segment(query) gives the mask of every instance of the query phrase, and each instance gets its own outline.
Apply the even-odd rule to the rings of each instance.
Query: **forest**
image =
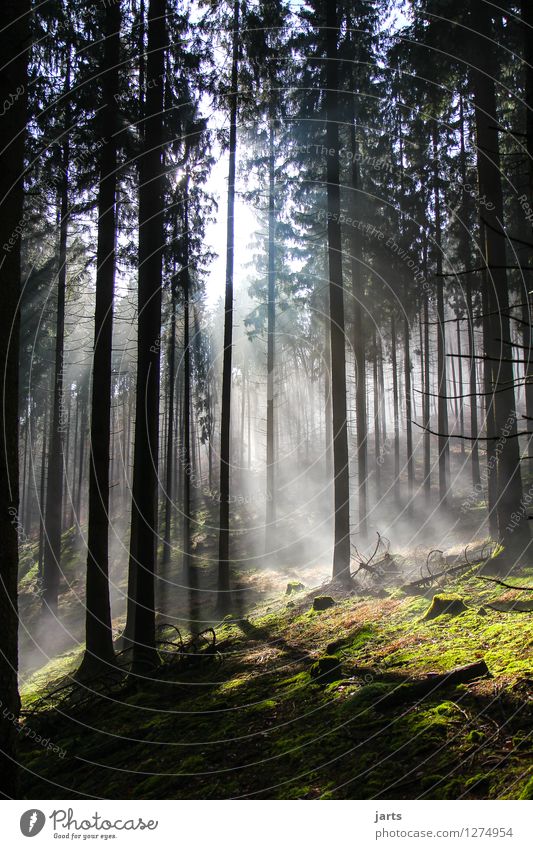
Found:
[[[533,800],[533,313],[533,2],[521,0],[4,0],[0,33],[0,348],[2,423],[0,430],[0,797],[4,799],[346,799]]]

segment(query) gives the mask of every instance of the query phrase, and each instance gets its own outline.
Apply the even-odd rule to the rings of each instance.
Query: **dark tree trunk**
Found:
[[[442,233],[438,166],[438,141],[436,124],[434,122],[432,139],[433,151],[433,185],[435,209],[435,234],[437,285],[437,372],[438,416],[439,496],[441,507],[446,504],[448,492],[447,473],[448,429],[448,417],[447,398],[448,392],[446,358],[446,342],[444,316],[444,291],[442,271]]]
[[[478,419],[476,369],[473,309],[472,288],[471,275],[466,275],[465,292],[469,364],[470,425],[470,436],[478,437]],[[470,217],[469,196],[467,192],[463,190],[462,199],[462,207],[461,252],[464,269],[468,269],[471,259],[469,245],[469,225]],[[460,138],[461,180],[464,186],[467,182],[467,165],[465,139],[465,127],[463,95],[461,93],[460,102]],[[472,482],[475,488],[481,483],[478,441],[474,441],[471,448]]]
[[[16,746],[20,703],[17,684],[18,655],[17,646],[18,615],[17,610],[18,547],[17,529],[19,504],[18,423],[19,300],[21,288],[20,238],[14,236],[23,216],[23,193],[24,147],[27,101],[27,49],[29,41],[28,23],[30,6],[27,0],[6,0],[3,7],[0,47],[3,67],[0,76],[0,103],[5,103],[17,91],[19,96],[0,121],[0,148],[2,152],[2,167],[0,171],[0,244],[5,245],[14,239],[15,243],[9,251],[4,249],[0,272],[2,302],[0,313],[0,344],[2,425],[0,432],[0,615],[1,628],[0,649],[0,689],[2,704],[0,719],[0,797],[18,798],[18,776]]]
[[[220,478],[219,490],[220,500],[218,580],[217,593],[217,608],[220,613],[227,612],[230,606],[229,513],[230,479],[231,388],[232,366],[233,320],[234,235],[235,178],[236,168],[238,88],[239,42],[239,0],[235,0],[233,21],[232,70],[230,105],[229,171],[228,180],[227,219],[227,242],[224,329],[222,394],[221,403]]]
[[[366,348],[363,317],[365,295],[362,274],[362,242],[354,226],[350,231],[351,274],[353,307],[353,342],[355,373],[356,437],[358,485],[358,512],[359,518],[358,531],[362,541],[366,540],[368,533],[367,515],[368,511],[367,488],[368,465],[367,452],[368,428],[367,419],[366,380]],[[355,96],[353,92],[355,85],[355,76],[352,69],[351,78],[351,89],[349,93],[348,110],[350,125],[350,146],[352,158],[350,204],[354,221],[358,216],[361,182],[359,168],[359,153],[356,133]]]
[[[411,378],[410,337],[410,330],[408,317],[406,313],[404,320],[404,362],[405,416],[406,427],[407,459],[408,489],[408,494],[409,502],[408,507],[409,513],[412,509],[412,502],[414,487],[414,463],[413,448],[412,425],[412,401]]]
[[[494,382],[494,364],[491,358],[494,356],[494,329],[493,325],[494,299],[488,285],[488,274],[484,271],[482,287],[482,308],[483,350],[485,357],[483,364],[483,384],[485,404],[485,417],[486,433],[488,437],[495,433],[494,398],[493,392]],[[497,496],[497,457],[495,451],[496,447],[493,441],[489,439],[486,444],[487,500],[488,509],[489,531],[491,536],[495,541],[498,537]],[[481,242],[483,245],[483,224],[481,224]]]
[[[475,344],[472,293],[472,286],[471,281],[468,277],[465,288],[466,290],[466,297],[468,348],[470,361],[469,368],[470,421],[470,435],[476,438],[479,434],[476,373]],[[471,455],[472,469],[472,482],[474,486],[478,486],[481,480],[480,471],[479,450],[478,441],[472,443]]]
[[[30,426],[29,416],[30,412],[30,404],[26,402],[25,409],[25,422],[23,430],[24,434],[24,442],[23,457],[22,472],[20,484],[21,488],[20,499],[21,508],[20,513],[20,521],[27,534],[27,507],[29,483],[28,476],[28,445]]]
[[[45,402],[45,409],[43,425],[43,434],[42,441],[41,462],[39,504],[39,537],[38,560],[38,571],[39,583],[42,583],[43,560],[44,550],[44,526],[45,508],[46,486],[46,477],[47,467],[46,462],[48,454],[49,436],[49,405]]]
[[[63,480],[62,501],[62,530],[66,530],[68,526],[68,499],[69,495],[68,488],[68,474],[70,450],[71,422],[72,394],[71,389],[68,389],[64,396],[64,404],[66,404],[66,423],[65,427],[66,437],[63,454],[63,469],[62,476]]]
[[[70,148],[69,142],[70,114],[68,99],[65,108],[65,131],[61,157],[61,182],[58,201],[59,211],[59,242],[58,277],[53,404],[48,465],[43,568],[43,612],[55,614],[57,610],[61,556],[62,504],[63,484],[63,443],[64,417],[63,402],[65,308],[67,261],[67,248],[69,205],[69,170]],[[70,97],[70,46],[67,55],[67,63],[64,90],[64,98]]]
[[[192,507],[191,497],[192,453],[191,448],[194,444],[194,432],[192,420],[190,313],[191,290],[189,232],[189,174],[187,173],[185,185],[183,209],[183,259],[184,265],[182,273],[184,313],[183,318],[183,437],[183,570],[184,581],[189,590],[189,617],[191,634],[197,632],[199,618],[197,584],[197,572],[193,560],[191,541]]]
[[[348,448],[347,435],[344,303],[340,217],[340,182],[338,112],[339,71],[337,55],[338,29],[336,0],[329,0],[326,9],[326,21],[327,75],[325,99],[326,103],[326,142],[328,150],[335,154],[327,157],[327,176],[328,238],[330,324],[332,379],[333,459],[334,471],[334,532],[333,577],[347,583],[350,579],[350,521]]]
[[[80,383],[80,402],[81,406],[80,419],[79,452],[77,476],[77,486],[75,506],[77,527],[79,532],[82,519],[82,500],[84,472],[86,448],[87,423],[88,419],[88,407],[89,379],[87,375]]]
[[[103,68],[100,77],[102,81],[103,109],[101,113],[103,145],[101,149],[98,218],[96,292],[90,439],[89,448],[89,500],[86,599],[86,649],[78,675],[94,674],[100,667],[104,671],[115,662],[112,633],[109,588],[109,555],[108,551],[111,417],[113,315],[115,274],[117,162],[117,145],[116,96],[119,92],[120,39],[121,12],[120,4],[114,3],[107,6],[105,11]]]
[[[463,386],[462,353],[461,319],[461,318],[458,314],[457,319],[456,335],[457,343],[457,350],[458,356],[457,360],[458,378],[458,392],[453,394],[461,397],[456,397],[456,402],[458,407],[459,431],[462,435],[464,432],[464,417]],[[461,440],[461,454],[464,455],[465,451],[465,445],[464,440]]]
[[[529,203],[533,205],[533,4],[528,0],[522,0],[521,13],[523,24],[524,46],[525,95],[526,113],[526,146],[528,154],[528,175]],[[522,344],[529,349],[528,361],[525,368],[526,386],[525,384],[526,412],[530,422],[533,418],[533,340],[532,303],[529,293],[532,275],[526,271],[524,288],[523,329],[523,337]],[[529,436],[527,443],[528,464],[531,472],[533,469],[533,437]],[[533,252],[529,249],[529,265],[533,268]]]
[[[268,294],[267,317],[267,384],[266,459],[266,523],[265,546],[266,553],[270,553],[276,520],[274,433],[275,424],[274,417],[274,402],[275,382],[274,378],[275,358],[276,287],[275,274],[275,239],[276,217],[275,194],[275,164],[274,121],[275,113],[271,94],[271,100],[269,138],[269,208],[268,231]],[[248,423],[250,423],[250,410],[248,410]]]
[[[498,437],[497,485],[498,489],[497,511],[499,539],[506,550],[506,558],[501,560],[501,569],[507,569],[522,556],[530,541],[527,516],[522,509],[522,481],[517,430],[513,367],[508,353],[511,340],[509,317],[509,291],[506,267],[506,236],[504,232],[504,217],[499,145],[498,126],[494,81],[498,74],[491,41],[492,35],[491,8],[479,0],[475,4],[476,17],[473,24],[479,33],[479,68],[474,69],[472,75],[475,106],[479,192],[488,202],[480,211],[484,227],[484,255],[487,268],[487,281],[494,294],[498,310],[498,329],[494,343],[497,364],[495,389],[501,390],[494,394],[495,433],[489,435]],[[511,517],[516,511],[519,518],[512,527]]]
[[[384,375],[383,354],[383,346],[382,346],[381,337],[378,345],[379,365],[379,398],[381,414],[380,418],[383,444],[386,445],[387,441],[387,411],[385,385]]]
[[[427,291],[425,291],[423,304],[424,316],[424,393],[423,412],[424,436],[424,490],[427,498],[431,492],[431,440],[430,427],[431,423],[430,418],[430,355],[429,332],[429,296]]]
[[[71,486],[70,503],[69,526],[73,527],[75,523],[75,504],[76,482],[76,473],[78,453],[79,424],[80,402],[79,384],[76,387],[76,409],[74,423],[74,440],[72,456],[72,471]]]
[[[393,407],[394,429],[394,493],[396,498],[399,498],[400,492],[400,459],[399,414],[398,375],[397,350],[397,339],[396,320],[394,312],[391,317],[391,361],[393,388]]]
[[[376,501],[379,502],[381,495],[381,469],[382,461],[380,431],[380,414],[378,374],[378,351],[376,333],[374,329],[373,340],[373,403],[374,425],[374,444],[376,493],[375,491]]]
[[[173,507],[174,427],[175,412],[174,407],[175,379],[176,317],[175,263],[174,264],[171,287],[170,332],[169,336],[167,357],[168,379],[167,387],[168,395],[167,428],[165,483],[165,504],[164,535],[162,557],[162,566],[168,566],[170,561],[171,545],[171,523]],[[167,587],[164,580],[168,580],[168,574],[163,575],[162,593],[163,599],[167,594]]]
[[[163,84],[147,86],[144,116],[144,148],[139,165],[139,251],[137,368],[130,570],[133,576],[131,589],[133,596],[130,613],[133,617],[131,632],[133,647],[132,672],[139,673],[158,662],[155,644],[155,581],[157,524],[160,356],[162,259],[164,238],[163,211],[162,144],[163,140]],[[166,43],[166,0],[150,0],[148,12],[147,79],[163,81]]]

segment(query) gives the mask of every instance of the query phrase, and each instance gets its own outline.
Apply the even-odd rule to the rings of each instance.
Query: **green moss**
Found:
[[[430,606],[427,610],[423,618],[426,621],[445,615],[454,616],[458,616],[465,612],[467,609],[462,599],[456,597],[452,597],[441,595],[434,595]]]
[[[533,789],[522,777],[528,735],[524,732],[527,683],[532,671],[533,623],[529,617],[511,617],[488,609],[487,617],[477,615],[478,607],[495,597],[494,588],[469,576],[453,585],[453,595],[463,599],[469,608],[459,617],[442,616],[428,622],[419,619],[430,603],[424,598],[405,597],[395,591],[388,599],[346,597],[325,613],[308,611],[297,616],[286,610],[285,584],[280,587],[280,596],[246,612],[246,619],[231,619],[216,626],[219,656],[168,672],[164,682],[152,681],[145,691],[125,692],[121,700],[101,700],[82,717],[85,731],[80,736],[78,724],[50,710],[43,718],[49,737],[66,750],[65,771],[73,794],[113,798],[225,798],[246,795],[274,798],[457,798],[466,792],[473,797],[499,798]],[[501,723],[500,704],[494,702],[491,682],[483,681],[437,692],[424,699],[416,698],[416,682],[427,673],[443,671],[484,657],[495,678],[509,721],[505,730],[514,745],[490,782],[470,754],[482,742],[484,758],[499,757],[501,742],[493,739],[492,718]],[[57,781],[57,761],[20,738],[21,754],[25,797],[46,799],[50,782]],[[45,684],[56,682],[78,665],[79,647],[58,657],[25,683],[25,699],[37,697]],[[315,687],[311,667],[328,657],[335,680]],[[403,699],[386,703],[385,698],[400,687]],[[63,600],[65,615],[76,616],[78,608],[69,608]],[[372,678],[365,683],[364,669]]]
[[[301,592],[305,589],[305,585],[298,581],[291,581],[287,583],[286,592],[285,594],[288,595]]]
[[[491,776],[486,774],[480,773],[467,779],[465,783],[465,789],[469,791],[476,791],[476,793],[481,793],[485,794],[489,791],[491,783]]]
[[[394,689],[394,685],[380,682],[374,682],[364,686],[354,693],[351,703],[353,709],[359,711],[369,709],[380,710],[380,703],[386,695],[387,695]]]
[[[456,704],[450,701],[446,701],[433,708],[433,714],[437,716],[442,716],[451,717],[456,716],[458,712],[458,708]]]
[[[468,744],[476,744],[480,743],[484,740],[486,735],[482,732],[477,730],[471,730],[468,734],[466,739]]]
[[[524,800],[533,800],[533,775],[527,782],[519,796],[519,799]]]
[[[323,684],[328,684],[338,680],[342,676],[340,660],[336,655],[326,655],[319,659],[311,666],[310,675],[316,683]]]

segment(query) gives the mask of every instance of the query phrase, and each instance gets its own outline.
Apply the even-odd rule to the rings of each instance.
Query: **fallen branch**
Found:
[[[501,580],[495,578],[477,575],[477,579],[497,584],[502,586],[505,588],[522,592],[522,591],[533,592],[533,586],[525,587],[520,587],[509,584]]]
[[[472,564],[469,562],[465,563],[462,563],[437,573],[430,574],[418,580],[411,582],[400,587],[402,591],[408,594],[413,594],[413,591],[416,591],[429,588],[432,583],[440,578],[457,573],[461,571],[465,571],[472,568]]]

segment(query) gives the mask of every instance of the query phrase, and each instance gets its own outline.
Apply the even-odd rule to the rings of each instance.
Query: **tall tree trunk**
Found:
[[[528,175],[529,203],[533,205],[533,4],[527,0],[522,0],[521,11],[524,40],[525,99],[526,111],[526,145],[528,156]],[[525,383],[526,411],[530,424],[533,419],[533,341],[532,300],[529,295],[530,286],[533,275],[527,271],[524,289],[523,328],[523,344],[528,352],[527,363],[525,369]],[[529,470],[533,472],[533,437],[529,436],[527,443],[527,449]],[[529,266],[533,268],[533,251],[529,249]]]
[[[44,548],[44,526],[45,512],[46,480],[47,466],[46,462],[48,454],[49,438],[49,405],[45,402],[45,408],[43,426],[40,481],[39,506],[39,536],[38,559],[38,573],[39,583],[42,582]]]
[[[350,537],[349,466],[347,432],[344,304],[340,218],[340,184],[338,110],[339,71],[337,55],[338,29],[336,0],[329,0],[326,9],[326,19],[327,77],[325,99],[326,103],[326,140],[328,151],[335,154],[327,157],[327,176],[328,239],[330,323],[332,378],[333,459],[334,469],[334,533],[333,576],[348,584],[350,580]]]
[[[458,406],[459,430],[462,435],[464,432],[464,413],[463,390],[462,350],[461,322],[461,318],[458,314],[456,332],[458,359],[457,358],[458,381],[459,390],[456,394],[456,403]],[[464,440],[461,440],[461,453],[463,456],[465,452],[464,445]]]
[[[131,630],[133,646],[132,671],[136,674],[157,663],[155,643],[155,582],[157,523],[160,356],[162,260],[164,238],[162,156],[163,128],[163,84],[147,86],[144,120],[144,146],[139,165],[139,252],[137,370],[131,542],[129,567],[132,574],[133,605],[129,608],[133,619]],[[163,81],[166,43],[166,0],[150,0],[148,11],[147,79]]]
[[[400,456],[399,405],[398,382],[397,342],[396,318],[393,312],[391,319],[391,361],[393,388],[393,409],[394,431],[394,493],[396,498],[399,498],[400,492]]]
[[[67,264],[67,248],[69,205],[69,171],[70,149],[69,139],[70,121],[70,108],[68,99],[70,95],[71,55],[69,46],[68,51],[63,95],[66,99],[64,122],[65,127],[61,158],[61,178],[58,202],[59,212],[59,243],[55,362],[52,420],[48,463],[44,553],[43,564],[43,612],[55,614],[57,610],[61,557],[62,501],[63,479],[63,442],[64,418],[63,402],[65,310]]]
[[[381,413],[380,419],[381,423],[383,444],[386,445],[387,441],[387,410],[385,386],[383,358],[383,346],[380,338],[378,346],[379,363],[378,361],[379,369],[379,397]]]
[[[466,278],[465,291],[469,364],[470,425],[470,436],[478,437],[478,416],[474,326],[473,311],[472,286],[471,275],[467,274]],[[469,225],[470,217],[469,194],[463,189],[462,198],[462,223],[460,244],[462,260],[465,270],[470,267],[471,257],[469,246]],[[465,136],[464,99],[461,93],[460,102],[460,156],[461,178],[463,186],[467,183],[467,161]],[[478,441],[473,441],[471,449],[472,482],[474,487],[478,487],[481,481]]]
[[[446,358],[446,342],[444,316],[444,297],[442,251],[442,235],[438,163],[438,141],[437,126],[434,122],[432,135],[433,157],[433,186],[435,209],[435,237],[437,282],[437,366],[438,420],[439,492],[440,505],[445,506],[448,496],[447,467],[448,435],[448,392]]]
[[[78,475],[75,506],[77,527],[79,532],[82,521],[82,498],[85,460],[88,413],[89,376],[87,376],[80,382],[80,401],[81,405],[80,420],[79,453],[77,477]]]
[[[165,481],[165,505],[164,534],[162,558],[162,566],[168,566],[170,561],[171,543],[171,523],[173,504],[173,486],[174,446],[174,402],[175,378],[176,319],[175,262],[174,264],[171,287],[171,298],[170,331],[168,343],[167,363],[168,373],[168,402],[167,425],[166,460]],[[165,580],[168,580],[168,573],[163,576],[162,594],[164,598],[167,594]]]
[[[74,440],[72,456],[72,470],[71,489],[70,504],[69,527],[73,527],[75,523],[75,507],[76,485],[76,474],[78,451],[79,423],[80,402],[79,385],[76,385],[76,409],[74,423]]]
[[[488,275],[489,286],[493,289],[498,310],[498,330],[494,344],[497,363],[494,403],[495,419],[495,436],[498,441],[497,483],[498,487],[497,513],[499,538],[506,551],[506,557],[500,561],[500,568],[505,571],[521,558],[530,541],[527,516],[522,509],[522,480],[517,429],[513,366],[509,361],[510,326],[509,319],[509,293],[506,266],[506,236],[504,232],[504,217],[500,162],[498,126],[494,81],[498,74],[491,41],[493,37],[490,6],[480,0],[474,4],[476,15],[473,23],[479,34],[479,67],[474,69],[472,75],[475,107],[479,192],[488,202],[480,211],[484,227],[484,254]],[[513,525],[511,517],[516,512],[519,518]]]
[[[21,510],[20,511],[20,522],[27,534],[27,501],[29,485],[28,472],[28,445],[30,426],[30,422],[29,418],[30,412],[30,403],[26,401],[24,414],[25,420],[23,429],[24,439],[22,470],[20,485],[21,490],[20,497]]]
[[[470,435],[477,439],[472,444],[471,454],[472,472],[472,481],[474,488],[481,483],[479,452],[477,437],[479,433],[477,391],[474,326],[472,292],[472,283],[468,275],[465,288],[466,290],[466,305],[468,328],[469,376],[470,414]]]
[[[66,530],[68,526],[68,503],[69,491],[68,474],[70,451],[71,421],[72,395],[70,387],[64,395],[66,407],[66,439],[64,444],[63,459],[63,469],[62,476],[63,480],[62,501],[62,529]]]
[[[424,491],[427,498],[429,498],[431,491],[431,459],[430,408],[430,390],[431,386],[430,381],[430,355],[429,332],[429,295],[426,289],[423,296],[424,324],[424,394],[423,413],[424,435]]]
[[[324,382],[325,403],[324,404],[325,426],[325,472],[328,492],[333,478],[333,456],[332,433],[332,410],[331,387],[331,353],[329,333],[329,322],[325,328],[326,344],[324,354],[325,361]],[[289,420],[292,421],[292,415]]]
[[[238,87],[239,47],[239,0],[235,0],[233,18],[232,71],[230,103],[229,173],[228,178],[226,279],[225,292],[222,391],[221,406],[220,479],[219,552],[217,597],[217,608],[220,613],[227,612],[230,606],[229,517],[230,473],[231,394],[233,325],[234,232],[235,181],[236,167]]]
[[[268,230],[268,293],[267,316],[267,377],[266,464],[266,517],[265,550],[268,555],[272,547],[271,541],[275,532],[276,512],[275,481],[274,430],[275,426],[274,417],[274,403],[275,381],[274,377],[275,359],[276,287],[275,274],[275,241],[276,215],[275,182],[275,141],[274,137],[275,129],[274,125],[275,111],[273,99],[274,95],[271,92],[269,135],[269,207]],[[248,410],[248,423],[250,423],[250,410]]]
[[[381,495],[381,468],[382,462],[380,432],[379,388],[378,377],[378,350],[377,343],[376,332],[374,329],[373,338],[373,403],[374,425],[374,447],[375,463],[376,501],[379,502]]]
[[[17,530],[19,503],[18,419],[19,302],[21,285],[20,239],[15,237],[15,243],[9,251],[4,249],[0,267],[2,306],[0,313],[1,412],[3,425],[0,429],[0,616],[1,627],[0,648],[0,690],[3,710],[0,716],[0,797],[18,798],[17,729],[20,704],[17,683],[18,656],[17,645],[18,617],[17,604],[18,554]],[[19,95],[0,122],[0,148],[2,152],[2,167],[0,171],[0,244],[5,245],[13,239],[23,215],[23,196],[24,146],[27,104],[27,49],[29,41],[29,2],[25,0],[6,0],[3,7],[0,47],[3,67],[0,76],[0,103],[8,102],[15,92]]]
[[[101,113],[103,145],[101,149],[98,209],[96,292],[90,439],[89,448],[89,499],[86,598],[86,648],[78,675],[83,676],[106,670],[115,663],[112,632],[109,587],[109,558],[108,543],[109,521],[109,466],[112,407],[112,354],[115,269],[117,165],[117,136],[116,105],[119,86],[121,9],[119,2],[106,6],[104,28],[104,51],[102,75],[103,109]]]
[[[414,463],[413,448],[412,425],[412,401],[411,378],[410,337],[410,332],[409,321],[406,313],[404,319],[404,366],[405,410],[407,457],[408,489],[408,511],[411,512],[414,487]]]
[[[352,226],[350,234],[351,272],[353,307],[353,344],[355,367],[356,440],[358,477],[358,531],[362,542],[366,540],[368,533],[368,512],[367,483],[368,469],[367,446],[368,433],[366,391],[366,348],[363,315],[365,295],[362,271],[362,243],[356,228]],[[360,193],[360,179],[354,95],[350,92],[348,104],[348,111],[350,123],[350,143],[352,162],[350,204],[354,221],[358,216]],[[355,84],[355,78],[352,70],[351,81],[353,91]]]
[[[485,358],[483,362],[483,384],[485,404],[485,423],[487,436],[494,434],[496,429],[494,409],[494,397],[493,392],[494,384],[495,364],[492,359],[494,355],[494,330],[493,326],[494,298],[489,288],[488,275],[486,270],[483,274],[482,295],[482,309],[483,349]],[[487,496],[489,531],[491,536],[495,541],[498,537],[497,496],[497,456],[495,452],[496,446],[492,439],[488,439],[486,445]],[[484,226],[481,222],[481,240],[482,245],[484,240],[483,232]],[[478,399],[473,399],[476,404]]]
[[[183,259],[184,265],[182,273],[184,311],[183,318],[184,329],[183,334],[183,453],[184,466],[183,487],[183,570],[184,580],[189,592],[189,618],[191,634],[197,633],[199,616],[198,603],[197,571],[193,561],[191,539],[192,507],[191,498],[192,452],[191,448],[194,444],[194,437],[192,417],[190,318],[191,284],[190,266],[189,201],[189,174],[187,169],[184,194],[183,211]]]

